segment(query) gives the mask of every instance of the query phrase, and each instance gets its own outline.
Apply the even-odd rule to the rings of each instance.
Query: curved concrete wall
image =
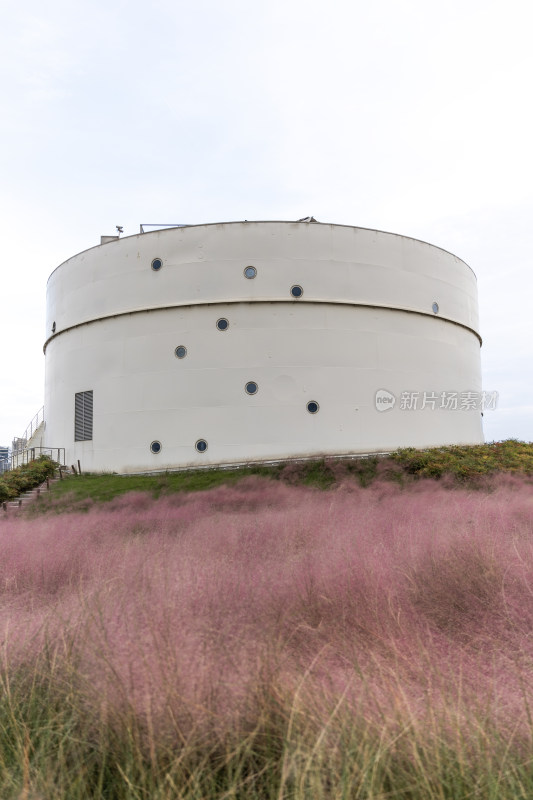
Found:
[[[47,446],[66,446],[69,464],[79,458],[86,469],[108,469],[122,472],[322,454],[343,454],[457,443],[482,442],[480,409],[453,408],[452,392],[481,392],[476,277],[459,258],[429,244],[397,235],[352,227],[312,223],[242,222],[169,229],[121,239],[81,252],[58,267],[48,281],[47,305],[45,412]],[[94,432],[90,441],[74,442],[74,395],[84,391],[93,391]],[[376,390],[385,390],[397,400],[385,414],[376,407]],[[249,380],[258,384],[258,393],[249,396],[244,387]],[[292,285],[301,285],[304,294],[297,300],[290,294]],[[217,330],[216,321],[223,316],[230,324],[226,331]],[[406,396],[416,397],[417,409],[404,408]],[[257,277],[248,280],[242,271],[253,264]],[[186,346],[186,358],[175,358],[175,347]],[[149,448],[152,441],[161,441],[161,451],[155,455]],[[195,449],[198,438],[209,444],[202,454]],[[305,405],[314,400],[320,408],[310,414]],[[150,267],[156,257],[163,265],[157,272]]]

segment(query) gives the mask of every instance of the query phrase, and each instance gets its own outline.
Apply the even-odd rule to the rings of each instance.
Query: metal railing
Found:
[[[12,455],[18,455],[26,449],[27,442],[31,439],[33,435],[44,420],[44,407],[43,405],[32,419],[21,437],[16,437],[13,441],[13,450]]]
[[[150,224],[144,223],[140,225],[140,233],[143,234],[147,231],[143,230],[146,228],[154,228],[163,230],[164,229],[171,228],[188,227],[191,225],[187,223],[168,223],[158,224],[152,223]]]
[[[65,448],[61,447],[46,447],[36,446],[34,447],[27,448],[20,452],[12,453],[11,458],[11,468],[14,469],[24,464],[26,464],[42,455],[47,455],[54,461],[61,465],[65,465]]]

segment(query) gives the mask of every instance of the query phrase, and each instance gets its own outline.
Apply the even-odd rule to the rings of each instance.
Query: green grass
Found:
[[[256,475],[275,480],[327,490],[341,481],[356,480],[363,486],[369,486],[377,477],[392,480],[404,484],[418,478],[441,478],[446,475],[451,476],[460,486],[469,483],[475,487],[493,474],[504,472],[533,475],[533,443],[526,443],[515,440],[473,446],[454,446],[421,450],[410,448],[399,450],[387,457],[374,456],[350,459],[322,459],[265,466],[258,465],[233,469],[218,468],[144,475],[119,475],[112,473],[84,474],[80,476],[68,476],[54,485],[50,494],[38,505],[32,507],[31,514],[52,509],[58,512],[76,508],[83,511],[84,504],[105,502],[127,492],[148,492],[155,498],[170,493],[208,490],[221,485],[232,485],[250,475]]]
[[[2,686],[4,697],[0,710],[0,795],[5,800],[170,800],[375,800],[529,800],[533,795],[533,763],[514,743],[505,740],[489,718],[484,718],[476,708],[450,709],[450,719],[437,719],[428,705],[420,720],[399,705],[395,721],[389,714],[381,727],[341,707],[332,708],[327,722],[314,720],[312,714],[299,710],[297,696],[264,695],[264,706],[252,729],[236,731],[220,739],[215,733],[206,740],[192,737],[165,746],[152,740],[150,732],[139,718],[125,710],[122,717],[111,724],[104,714],[87,713],[77,671],[65,672],[65,662],[61,659],[61,675],[53,663],[19,672],[25,678]],[[443,735],[456,711],[455,729]]]
[[[118,496],[128,492],[147,492],[157,499],[163,494],[179,492],[204,491],[223,485],[233,485],[244,478],[252,475],[325,489],[329,488],[335,481],[335,476],[325,459],[317,461],[267,466],[260,465],[235,469],[208,469],[161,473],[152,475],[120,475],[112,473],[91,473],[79,475],[69,475],[54,484],[49,495],[43,498],[41,503],[32,507],[32,513],[47,510],[51,507],[56,511],[66,511],[75,506],[81,511],[84,501],[107,502]],[[368,465],[361,472],[365,480],[368,473]],[[352,471],[357,474],[357,468],[351,467]]]
[[[152,475],[120,475],[112,473],[91,473],[75,476],[69,475],[54,484],[52,493],[55,498],[61,498],[67,495],[74,501],[90,498],[96,502],[105,502],[127,492],[134,491],[148,492],[156,499],[162,494],[184,491],[205,491],[221,485],[231,485],[249,475],[260,475],[276,478],[280,470],[280,467],[251,467],[242,469],[224,470],[219,469],[205,470],[194,470],[182,472],[168,472]]]

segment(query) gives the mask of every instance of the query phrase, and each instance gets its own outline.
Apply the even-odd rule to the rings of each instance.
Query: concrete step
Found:
[[[35,501],[43,494],[47,492],[50,484],[51,485],[59,479],[59,477],[53,477],[41,484],[41,485],[21,494],[20,496],[12,500],[0,504],[0,519],[10,513],[15,512]]]

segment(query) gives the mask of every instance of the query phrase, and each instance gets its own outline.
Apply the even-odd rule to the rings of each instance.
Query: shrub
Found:
[[[7,485],[2,477],[0,480],[0,504],[11,499],[16,496],[16,493]]]
[[[482,445],[454,446],[435,448],[422,451],[411,448],[400,449],[391,455],[391,459],[401,466],[408,474],[418,477],[440,477],[445,474],[453,475],[458,482],[466,482],[478,479],[483,476],[499,472],[517,472],[529,475],[533,475],[533,444],[511,439],[501,442],[495,442]]]
[[[12,499],[16,497],[23,492],[28,491],[44,482],[46,478],[54,475],[57,464],[49,456],[42,455],[38,458],[10,471],[4,473],[0,479],[0,502]]]

